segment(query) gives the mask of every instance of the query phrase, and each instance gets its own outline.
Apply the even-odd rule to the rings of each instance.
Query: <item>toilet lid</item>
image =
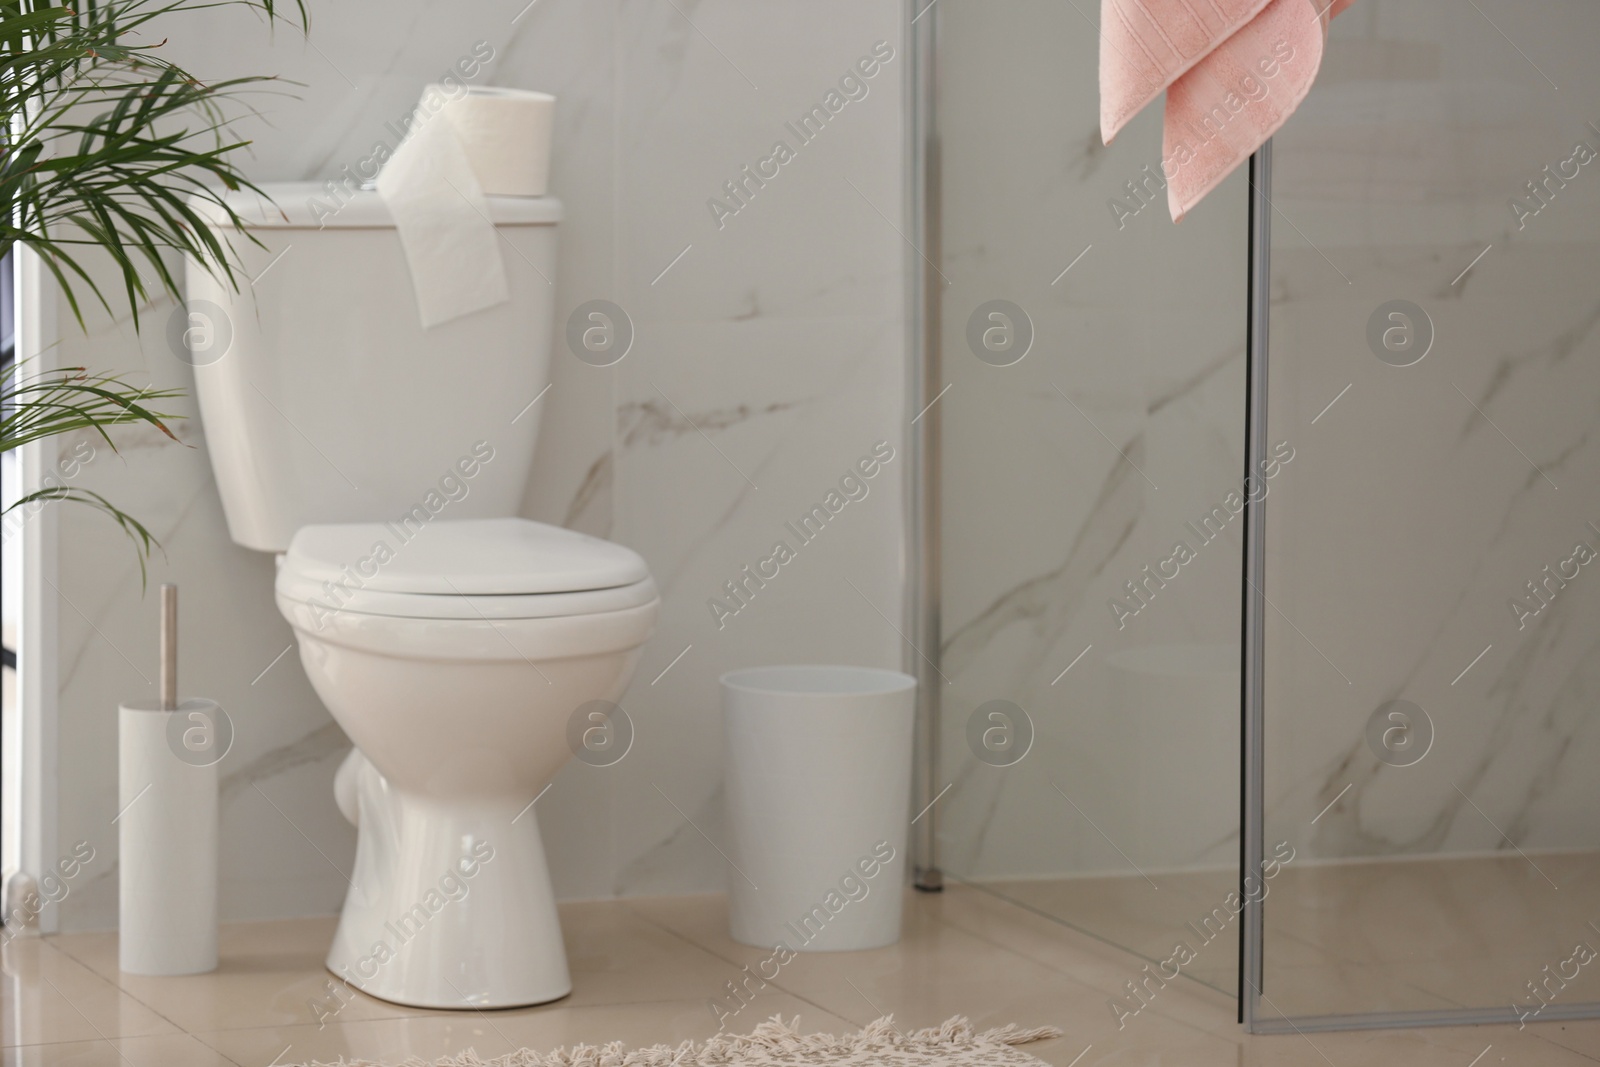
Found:
[[[318,586],[328,581],[375,592],[472,596],[573,593],[632,586],[650,577],[644,559],[628,548],[577,532],[520,518],[432,520],[426,522],[330,524],[302,527],[294,536],[281,565],[293,578]]]

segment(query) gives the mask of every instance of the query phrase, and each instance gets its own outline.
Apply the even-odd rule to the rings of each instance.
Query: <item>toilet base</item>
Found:
[[[341,807],[356,817],[359,832],[355,871],[326,963],[329,970],[366,994],[403,1005],[435,1009],[479,1009],[527,1006],[559,999],[572,991],[562,936],[535,812],[527,804],[475,802],[449,805],[399,793],[356,751],[340,771]]]

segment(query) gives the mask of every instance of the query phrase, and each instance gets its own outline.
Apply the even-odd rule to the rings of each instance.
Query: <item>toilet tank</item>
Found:
[[[262,184],[269,200],[247,190],[227,195],[252,236],[228,233],[238,257],[238,293],[192,260],[186,267],[187,321],[177,313],[168,339],[194,366],[197,396],[207,445],[232,540],[255,550],[284,552],[297,529],[314,523],[399,521],[420,507],[436,518],[484,518],[516,515],[525,489],[545,400],[533,403],[549,383],[559,202],[552,198],[488,197],[512,299],[494,307],[423,330],[399,237],[377,192],[360,191],[335,200],[322,185]],[[219,207],[196,200],[195,207],[219,223],[226,221]]]

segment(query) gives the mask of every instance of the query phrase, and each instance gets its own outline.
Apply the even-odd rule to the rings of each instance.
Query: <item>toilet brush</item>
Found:
[[[120,705],[119,712],[119,826],[120,970],[131,974],[168,976],[209,972],[217,968],[218,760],[225,751],[217,735],[219,723],[225,721],[215,701],[177,698],[177,588],[166,583],[161,586],[160,700]]]

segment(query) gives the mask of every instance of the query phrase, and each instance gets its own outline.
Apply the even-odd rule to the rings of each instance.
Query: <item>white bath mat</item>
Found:
[[[527,1049],[489,1059],[481,1059],[472,1050],[428,1063],[414,1059],[388,1065],[369,1060],[339,1061],[337,1065],[317,1063],[301,1067],[711,1067],[915,1067],[1031,1067],[1043,1063],[1014,1047],[1062,1035],[1054,1026],[1022,1030],[1013,1024],[976,1034],[965,1017],[954,1017],[939,1027],[903,1033],[896,1029],[891,1017],[879,1018],[857,1033],[840,1036],[800,1033],[798,1016],[787,1024],[777,1015],[744,1036],[714,1036],[705,1042],[627,1050],[620,1041],[601,1046],[580,1045],[543,1054]]]

